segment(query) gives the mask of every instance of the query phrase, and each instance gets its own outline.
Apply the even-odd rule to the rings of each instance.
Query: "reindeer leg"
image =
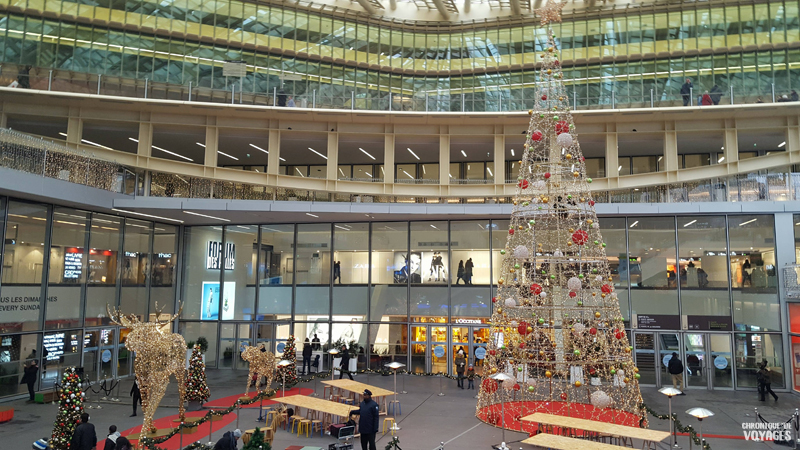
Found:
[[[248,394],[251,382],[252,379],[254,374],[254,370],[252,366],[250,367],[246,386],[246,390],[244,394],[246,397]]]
[[[185,404],[186,388],[185,381],[186,373],[182,365],[184,360],[180,360],[175,362],[180,364],[178,369],[175,372],[176,379],[178,384],[179,392],[179,417],[182,423],[185,419]]]
[[[150,396],[147,406],[143,403],[142,407],[144,414],[144,420],[142,432],[146,433],[153,429],[152,422],[153,415],[157,409],[166,391],[166,387],[169,381],[168,378],[164,380],[160,379],[152,380],[151,385],[147,388],[150,392]]]

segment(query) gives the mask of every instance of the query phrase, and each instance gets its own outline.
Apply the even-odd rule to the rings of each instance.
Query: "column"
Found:
[[[137,155],[145,157],[149,157],[152,156],[152,136],[153,128],[150,119],[150,113],[141,113],[140,115],[138,139],[137,151]]]
[[[280,160],[280,149],[281,145],[280,134],[280,129],[269,129],[269,135],[268,162],[267,173],[273,175],[279,174]]]
[[[67,135],[66,139],[67,143],[74,144],[78,145],[81,141],[82,135],[82,120],[77,115],[75,116],[72,115],[72,108],[70,108],[70,115],[68,119],[67,130]]]
[[[675,130],[675,125],[674,121],[667,121],[665,124],[664,153],[664,171],[677,171],[680,167],[678,152],[677,138],[677,134]]]
[[[779,299],[780,305],[780,310],[783,314],[781,319],[782,334],[784,367],[783,374],[787,388],[793,386],[793,369],[792,371],[793,354],[791,344],[788,338],[788,331],[790,328],[790,321],[788,315],[788,308],[787,304],[786,291],[783,287],[786,280],[783,271],[783,267],[788,264],[792,264],[796,262],[794,233],[794,224],[793,215],[791,212],[775,214],[775,242]]]
[[[390,133],[387,128],[387,134],[385,134],[384,151],[384,173],[380,175],[383,177],[385,184],[392,184],[394,183],[395,149],[395,135],[392,128]],[[379,175],[373,174],[377,177]]]
[[[724,153],[725,159],[722,163],[734,163],[738,161],[738,137],[735,119],[725,119],[724,146]],[[734,164],[734,170],[738,170],[737,169]]]
[[[218,155],[217,151],[218,147],[218,130],[216,126],[216,117],[209,116],[207,119],[205,146],[205,151],[204,164],[206,167],[217,168]]]
[[[497,127],[494,138],[494,183],[497,185],[501,185],[505,183],[506,176],[505,171],[505,137],[502,133],[502,127]]]
[[[329,180],[338,180],[338,132],[328,132],[327,154],[326,178]]]
[[[440,141],[439,164],[440,173],[439,180],[440,185],[450,185],[450,141],[449,130],[447,126],[440,126]],[[457,177],[459,175],[453,175]]]
[[[616,130],[616,123],[608,123],[606,129],[606,147],[605,151],[606,165],[606,177],[611,178],[618,177],[619,173],[618,137]]]

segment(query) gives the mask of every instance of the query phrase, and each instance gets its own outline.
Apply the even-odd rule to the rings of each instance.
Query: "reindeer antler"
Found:
[[[183,303],[182,301],[179,305],[179,309],[169,320],[169,322],[171,322],[180,317],[181,313],[182,313]]]
[[[133,323],[130,319],[120,312],[116,307],[113,313],[110,309],[107,302],[106,308],[109,318],[114,324],[123,326],[127,328],[131,328]]]

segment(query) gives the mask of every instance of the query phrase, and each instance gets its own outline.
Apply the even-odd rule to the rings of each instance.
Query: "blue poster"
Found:
[[[220,284],[219,282],[203,282],[202,292],[201,315],[201,320],[218,320],[219,316],[219,306]]]
[[[479,347],[477,348],[476,348],[474,353],[476,358],[480,360],[484,359],[486,355],[486,349],[483,347]]]
[[[444,357],[445,353],[445,351],[444,347],[440,346],[435,346],[433,352],[435,357],[440,358]]]

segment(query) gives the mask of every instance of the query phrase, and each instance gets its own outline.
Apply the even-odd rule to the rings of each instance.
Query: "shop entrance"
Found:
[[[222,368],[241,369],[245,369],[248,367],[247,362],[241,359],[241,353],[244,349],[244,347],[252,345],[252,324],[248,323],[222,323],[220,326],[220,358],[218,367]]]
[[[656,385],[657,387],[672,386],[672,377],[668,370],[668,365],[673,353],[677,353],[684,367],[683,380],[685,389],[732,389],[734,385],[731,335],[724,333],[655,332],[635,332],[635,348],[636,364],[640,371],[642,384]]]
[[[84,371],[84,376],[89,378],[92,382],[108,378],[114,378],[116,374],[115,366],[118,361],[117,355],[116,334],[116,328],[104,328],[100,329],[86,330],[84,337],[83,363]]]
[[[475,368],[477,374],[482,374],[483,362],[489,334],[489,328],[482,326],[467,326],[411,325],[411,371],[416,373],[443,372],[452,375],[456,375],[455,358],[459,350],[463,350],[468,364],[472,364]],[[477,351],[480,347],[483,351]]]

